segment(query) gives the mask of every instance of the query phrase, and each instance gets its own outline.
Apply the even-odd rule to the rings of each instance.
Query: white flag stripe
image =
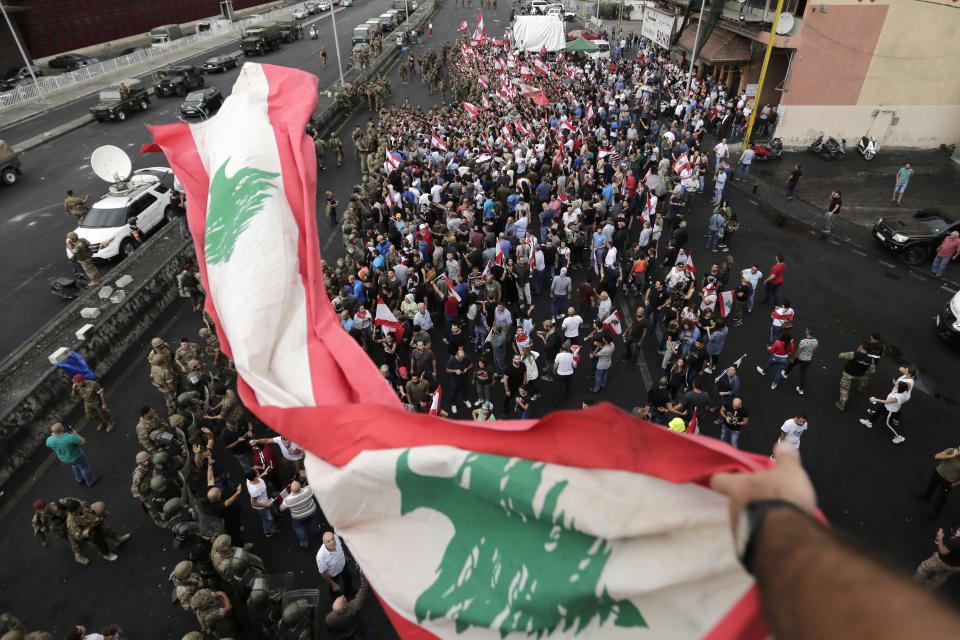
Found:
[[[298,229],[284,194],[282,176],[274,178],[261,212],[251,218],[247,233],[240,234],[232,259],[226,263],[206,265],[211,297],[225,332],[230,338],[233,360],[261,404],[281,407],[314,406],[306,336],[307,321],[306,296],[300,273],[298,254]],[[244,64],[232,92],[215,117],[190,127],[202,163],[211,178],[227,160],[226,177],[247,166],[281,175],[281,162],[267,108],[269,85],[260,65]]]
[[[648,628],[623,628],[594,619],[582,633],[558,628],[549,638],[576,639],[701,638],[752,585],[752,578],[742,569],[733,552],[726,497],[694,484],[679,485],[646,475],[617,471],[584,469],[547,464],[532,505],[539,514],[548,491],[564,479],[569,483],[560,494],[555,513],[563,513],[566,528],[573,521],[579,531],[608,540],[611,554],[604,567],[598,589],[606,589],[614,599],[629,599],[645,618]],[[306,468],[325,514],[352,550],[378,594],[396,613],[415,621],[415,601],[435,580],[446,548],[455,534],[451,521],[437,509],[418,508],[401,516],[401,494],[395,480],[401,450],[366,451],[340,469],[307,453]],[[434,446],[412,449],[409,460],[411,469],[419,475],[453,478],[469,453],[452,447]],[[423,620],[420,624],[441,639],[500,640],[500,630],[471,626],[459,634],[452,619]],[[397,546],[383,544],[384,529],[403,539],[402,550],[408,561],[401,567],[396,561]],[[365,500],[350,499],[361,494]]]

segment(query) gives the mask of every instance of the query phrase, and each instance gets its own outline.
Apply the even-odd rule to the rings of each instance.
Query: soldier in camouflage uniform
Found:
[[[104,430],[110,432],[115,428],[116,424],[115,420],[107,409],[104,391],[97,381],[84,379],[83,374],[76,374],[73,378],[73,384],[71,392],[71,397],[82,399],[86,418],[92,423],[97,423],[97,431]]]
[[[151,455],[144,450],[136,454],[136,466],[132,474],[131,495],[140,501],[143,508],[157,527],[165,528],[166,524],[161,515],[162,503],[153,497],[151,489],[151,482],[155,475],[154,467],[151,462]]]
[[[193,570],[193,563],[187,560],[178,563],[168,578],[173,584],[173,599],[180,603],[183,610],[189,611],[191,598],[203,585],[200,574]]]
[[[180,339],[180,347],[175,351],[174,360],[179,366],[182,372],[186,373],[188,364],[190,360],[197,360],[201,362],[205,362],[204,358],[203,351],[198,344],[190,342],[188,338],[184,337]]]
[[[99,286],[102,282],[100,274],[93,262],[93,252],[91,251],[89,242],[83,238],[79,238],[75,232],[69,232],[67,235],[67,247],[71,255],[71,260],[79,264],[88,278],[91,286]]]
[[[343,157],[343,144],[341,139],[337,136],[335,132],[331,132],[328,142],[328,149],[332,151],[335,155],[338,167],[342,167]]]
[[[868,347],[867,343],[860,344],[856,351],[839,353],[839,357],[847,362],[841,375],[839,386],[839,398],[834,405],[840,411],[845,411],[851,387],[864,376],[868,376],[873,363],[868,353]]]
[[[357,158],[360,165],[360,169],[362,174],[368,173],[368,168],[367,157],[369,149],[366,143],[366,138],[358,124],[353,134],[353,139]]]
[[[43,500],[38,500],[33,503],[34,514],[31,522],[35,536],[45,548],[48,544],[47,535],[53,533],[69,542],[75,555],[80,555],[80,546],[68,536],[66,525],[67,512],[65,504],[74,498],[62,498],[49,503]]]
[[[152,454],[158,452],[156,445],[151,437],[151,433],[158,429],[168,429],[169,427],[149,405],[142,407],[141,413],[141,417],[135,428],[136,436],[141,447]]]
[[[219,639],[236,637],[238,629],[232,615],[232,607],[229,597],[222,591],[213,591],[204,587],[195,593],[190,600],[190,606],[193,610],[201,626],[202,632],[205,636]]]
[[[109,561],[115,561],[117,557],[116,553],[111,552],[108,541],[108,530],[103,527],[103,516],[99,514],[92,508],[77,500],[70,500],[66,505],[68,513],[66,520],[67,532],[71,539],[79,544],[88,542],[99,550],[103,558]],[[89,559],[82,555],[76,554],[75,558],[78,563],[85,565],[89,564]],[[124,540],[129,538],[129,534],[125,534]]]
[[[231,564],[231,560],[237,548],[233,546],[231,536],[227,534],[222,534],[215,539],[212,545],[210,555],[211,561],[214,569],[224,581],[229,581],[232,569]]]
[[[168,415],[173,415],[177,410],[176,402],[179,380],[169,368],[164,366],[165,361],[163,355],[157,354],[151,358],[151,365],[150,376],[153,386],[162,394],[168,411]]]
[[[64,201],[64,208],[67,213],[75,217],[77,226],[82,224],[88,212],[87,203],[89,199],[89,194],[84,198],[76,197],[72,190],[67,190],[67,197]]]
[[[151,342],[151,349],[147,357],[148,363],[154,355],[160,355],[163,359],[161,365],[165,366],[173,371],[174,365],[174,355],[173,351],[169,345],[167,345],[163,339],[159,337],[154,337]]]
[[[439,88],[441,95],[441,102],[445,103],[447,100],[447,85],[444,79],[442,77],[439,83]]]

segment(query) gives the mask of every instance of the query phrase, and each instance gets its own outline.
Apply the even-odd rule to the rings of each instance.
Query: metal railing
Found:
[[[227,28],[191,35],[149,48],[140,49],[131,53],[55,76],[40,76],[37,83],[19,87],[0,94],[0,111],[23,103],[41,99],[46,96],[72,87],[97,77],[116,72],[122,69],[163,57],[172,52],[230,33],[238,32],[250,25],[265,19],[285,17],[292,13],[297,7],[287,7],[266,13],[244,18],[229,24]]]

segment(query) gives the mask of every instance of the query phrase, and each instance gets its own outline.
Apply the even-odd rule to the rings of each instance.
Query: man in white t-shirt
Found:
[[[716,173],[719,169],[721,161],[729,156],[729,150],[726,142],[726,138],[724,138],[714,147],[715,159],[715,166],[714,173]]]
[[[868,410],[869,418],[860,419],[860,422],[869,428],[873,428],[873,423],[881,417],[885,418],[883,423],[894,433],[893,444],[903,443],[906,439],[896,431],[895,427],[899,426],[899,413],[903,404],[908,400],[912,390],[911,383],[905,380],[899,380],[884,400],[873,396],[868,399],[875,405]],[[886,409],[886,415],[881,409]]]
[[[808,429],[807,415],[803,412],[800,412],[793,418],[786,420],[781,427],[780,441],[784,441],[792,445],[795,449],[799,449],[801,435]]]
[[[299,471],[303,469],[304,452],[298,445],[282,435],[270,438],[262,438],[251,441],[251,444],[257,444],[266,445],[272,443],[277,445],[282,455],[282,460],[281,465],[284,476],[283,483],[285,484],[297,479]]]
[[[557,382],[557,391],[553,401],[554,406],[558,405],[560,401],[568,398],[571,391],[572,378],[575,370],[576,362],[573,355],[571,342],[568,340],[563,343],[560,352],[556,355],[553,367],[554,372]]]
[[[570,341],[572,345],[579,345],[579,329],[583,321],[581,316],[576,313],[575,309],[572,306],[568,308],[567,317],[563,320],[561,325],[565,339]]]
[[[342,594],[350,595],[351,591],[349,584],[350,574],[346,567],[346,560],[342,540],[330,530],[323,534],[322,539],[323,543],[316,556],[316,564],[321,576],[327,583],[334,598]]]
[[[252,469],[246,473],[246,486],[250,497],[251,505],[261,520],[263,531],[266,537],[271,537],[278,532],[278,526],[274,518],[273,509],[274,509],[273,502],[269,497],[266,484],[262,477],[269,471],[265,470],[261,475]]]

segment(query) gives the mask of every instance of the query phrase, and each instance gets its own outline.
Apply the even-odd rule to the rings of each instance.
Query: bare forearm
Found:
[[[953,637],[960,622],[960,617],[923,590],[874,561],[867,558],[811,518],[791,509],[777,509],[768,513],[759,537],[753,564],[766,616],[772,627],[773,635],[781,640],[818,640],[834,638],[883,640],[909,637],[940,638]]]

